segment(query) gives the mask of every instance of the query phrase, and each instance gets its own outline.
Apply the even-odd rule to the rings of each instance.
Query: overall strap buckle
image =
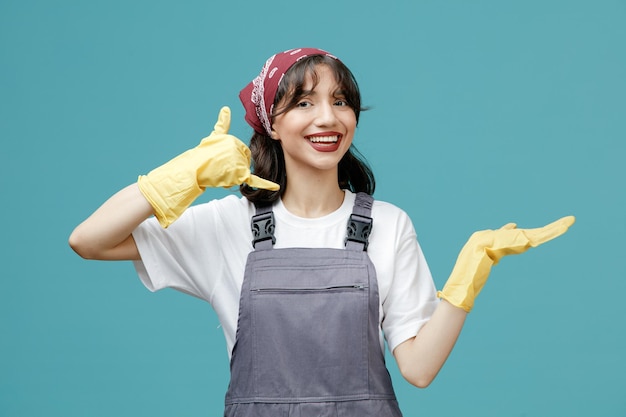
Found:
[[[347,248],[350,242],[354,242],[362,245],[362,250],[366,251],[369,243],[368,239],[371,232],[373,219],[370,217],[352,213],[347,226],[347,235],[345,239],[345,244]]]
[[[367,251],[369,242],[369,236],[371,232],[373,221],[371,215],[371,211],[374,201],[372,196],[362,192],[356,194],[353,211],[348,221],[345,242],[346,249]]]
[[[255,249],[257,249],[257,243],[259,243],[259,249],[269,249],[277,242],[274,235],[275,227],[275,221],[273,211],[266,212],[262,212],[258,214],[252,216],[251,223],[251,228],[253,236],[252,244]]]

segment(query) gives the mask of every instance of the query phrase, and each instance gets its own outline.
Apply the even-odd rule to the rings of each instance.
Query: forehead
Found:
[[[303,80],[301,80],[301,85],[304,90],[308,90],[310,91],[318,89],[320,87],[333,89],[337,89],[341,87],[337,79],[335,72],[327,64],[319,64],[305,73]]]

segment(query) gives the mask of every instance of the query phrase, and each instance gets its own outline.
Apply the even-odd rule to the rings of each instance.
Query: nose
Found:
[[[332,126],[336,123],[337,119],[335,112],[335,107],[330,103],[322,103],[317,105],[317,112],[315,122],[316,125],[322,127]]]

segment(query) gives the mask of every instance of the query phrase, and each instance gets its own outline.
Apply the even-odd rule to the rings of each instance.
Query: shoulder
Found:
[[[241,219],[249,217],[254,210],[254,205],[245,198],[234,195],[228,195],[228,196],[192,206],[181,216],[181,220],[185,217],[190,217],[189,221],[200,222],[208,220],[214,221],[218,220],[221,222],[241,221]]]
[[[141,224],[133,233],[136,237],[144,235],[153,237],[161,235],[165,238],[174,239],[179,236],[188,241],[190,236],[200,238],[209,236],[208,231],[211,235],[220,230],[228,230],[234,227],[238,229],[243,223],[244,227],[248,224],[248,219],[254,211],[254,206],[247,199],[233,195],[228,196],[191,206],[167,229],[161,228],[154,218],[150,218]]]
[[[385,201],[375,199],[373,204],[372,211],[373,213],[387,217],[394,218],[408,218],[408,216],[404,210],[393,204]]]
[[[416,239],[416,234],[411,220],[406,212],[394,204],[374,198],[371,213],[372,221],[372,233],[370,236],[371,243],[380,242],[385,242],[385,250],[401,244],[401,241]],[[356,194],[346,190],[346,202],[354,202]]]
[[[413,225],[411,220],[407,213],[404,210],[393,204],[385,201],[375,199],[372,208],[372,217],[376,225],[380,224],[384,225],[384,228],[388,230],[393,230],[397,233],[414,235],[415,233]]]
[[[254,205],[244,197],[232,194],[219,199],[215,199],[208,202],[194,207],[204,207],[205,210],[214,211],[218,213],[232,216],[235,215],[243,215],[247,216],[254,211]]]

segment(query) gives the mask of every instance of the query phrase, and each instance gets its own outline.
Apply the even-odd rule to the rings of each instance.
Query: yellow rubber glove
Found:
[[[492,265],[496,265],[503,256],[523,253],[531,247],[535,247],[557,237],[566,232],[575,221],[574,216],[567,216],[541,228],[531,229],[517,229],[514,223],[508,224],[497,230],[487,230],[475,232],[469,239],[460,252],[453,270],[442,291],[437,292],[439,296],[455,306],[462,308],[468,313],[472,309],[474,301],[487,281]]]
[[[229,187],[246,183],[252,187],[278,191],[279,185],[251,174],[250,169],[251,158],[250,151],[246,145],[234,136],[227,134],[230,127],[230,111],[229,107],[222,107],[213,131],[208,137],[204,138],[198,146],[183,153],[165,164],[138,178],[138,184],[142,193],[153,207],[155,215],[162,227],[166,228],[178,218],[207,187]]]

